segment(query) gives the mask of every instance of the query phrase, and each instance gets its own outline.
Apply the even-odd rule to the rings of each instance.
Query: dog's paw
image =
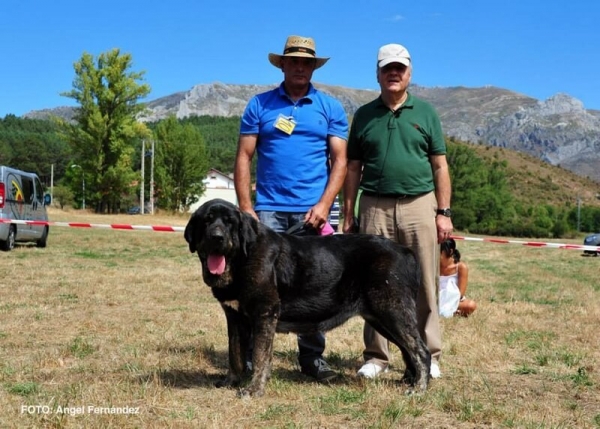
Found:
[[[428,386],[427,377],[423,377],[419,382],[415,382],[411,383],[411,385],[405,392],[406,395],[409,396],[419,397],[425,394]]]
[[[424,395],[425,393],[425,391],[418,388],[413,387],[409,387],[405,392],[405,396],[416,397],[420,397]]]
[[[416,392],[414,388],[413,387],[409,387],[409,388],[405,390],[404,394],[406,395],[404,396],[415,396]]]
[[[253,386],[248,386],[248,387],[244,389],[240,389],[238,392],[238,396],[241,398],[260,397],[264,395],[264,389],[256,388],[251,387]]]
[[[414,386],[416,377],[414,373],[408,370],[407,369],[404,373],[402,378],[400,382],[403,384]]]

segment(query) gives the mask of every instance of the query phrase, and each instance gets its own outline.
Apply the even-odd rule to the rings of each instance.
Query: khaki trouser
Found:
[[[435,220],[437,205],[435,196],[433,192],[415,197],[396,198],[361,195],[359,210],[360,216],[360,232],[384,236],[409,247],[416,253],[420,261],[422,274],[422,287],[419,291],[417,302],[417,314],[419,331],[431,354],[433,363],[440,361],[442,340],[437,307],[437,289],[440,249],[437,240],[437,230]],[[369,325],[365,322],[364,335],[365,349],[363,353],[365,362],[377,364],[385,368],[389,362],[389,342]]]

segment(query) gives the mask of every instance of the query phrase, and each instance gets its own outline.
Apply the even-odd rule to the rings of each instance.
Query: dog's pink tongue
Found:
[[[207,262],[209,270],[212,274],[219,275],[223,274],[226,266],[226,261],[225,256],[221,255],[208,255]]]

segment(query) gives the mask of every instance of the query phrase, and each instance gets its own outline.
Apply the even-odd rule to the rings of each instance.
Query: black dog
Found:
[[[273,231],[227,201],[216,199],[207,202],[197,209],[186,226],[184,235],[191,252],[197,252],[202,266],[203,279],[225,311],[229,340],[229,370],[226,378],[218,383],[218,387],[239,385],[244,367],[244,359],[252,332],[254,336],[253,363],[254,374],[250,383],[240,396],[261,396],[270,373],[275,332],[311,333],[330,330],[359,314],[384,336],[400,348],[406,367],[404,378],[419,392],[425,391],[428,384],[430,365],[430,354],[417,329],[416,299],[420,281],[420,269],[417,259],[409,249],[383,237],[360,234],[338,235],[319,237],[299,237]]]

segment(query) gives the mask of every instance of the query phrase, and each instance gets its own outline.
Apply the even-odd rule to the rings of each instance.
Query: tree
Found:
[[[203,137],[198,128],[191,124],[182,124],[174,116],[170,117],[158,123],[155,130],[155,166],[156,194],[159,206],[168,210],[177,211],[186,211],[190,205],[198,201],[198,196],[204,192],[203,180],[206,176],[209,168],[206,148]]]
[[[74,197],[73,193],[70,188],[62,185],[58,185],[54,187],[53,194],[54,204],[57,205],[62,209],[66,206],[74,206]]]
[[[131,72],[132,58],[130,54],[121,54],[119,48],[101,54],[96,60],[90,53],[84,53],[80,60],[73,65],[76,74],[71,91],[61,94],[77,101],[80,104],[74,119],[78,125],[68,127],[67,133],[69,142],[74,152],[75,161],[82,167],[87,187],[86,198],[98,213],[119,211],[122,197],[132,192],[131,185],[136,178],[132,163],[135,142],[149,135],[149,131],[145,125],[137,121],[136,117],[145,107],[138,102],[150,93],[150,86],[142,83],[144,72]]]
[[[24,170],[36,172],[44,184],[49,185],[53,166],[55,176],[63,176],[67,160],[71,158],[69,146],[61,136],[61,129],[54,121],[36,119],[20,118],[13,115],[7,115],[4,119],[0,119],[0,164],[7,165]]]
[[[226,173],[233,172],[238,140],[239,137],[240,117],[222,117],[200,116],[193,116],[180,120],[184,124],[191,124],[197,127],[200,131],[205,141],[211,143],[207,148],[207,154],[210,161],[210,167]],[[254,177],[256,158],[255,156],[252,171],[252,177]]]
[[[452,185],[453,224],[458,229],[476,233],[495,234],[499,233],[502,228],[503,224],[514,218],[513,198],[508,188],[505,173],[506,163],[495,161],[487,162],[480,158],[468,145],[451,141],[447,144],[448,152],[447,157],[451,175]]]

